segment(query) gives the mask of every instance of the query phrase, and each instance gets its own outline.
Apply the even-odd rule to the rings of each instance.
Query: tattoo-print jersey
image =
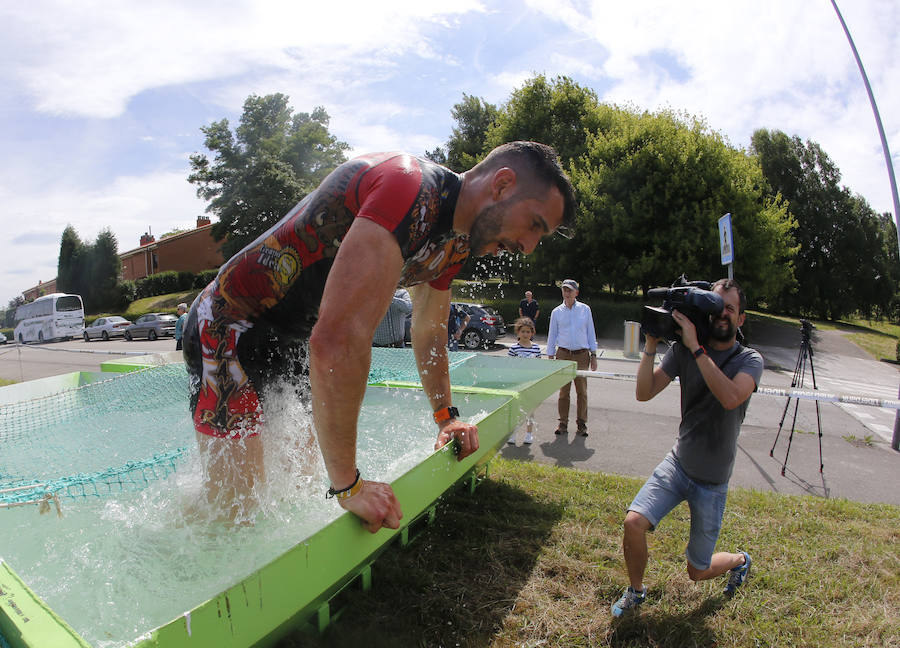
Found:
[[[194,303],[186,325],[184,347],[186,363],[192,375],[192,403],[195,425],[201,433],[224,437],[238,437],[255,434],[261,415],[256,389],[244,370],[262,357],[278,355],[284,342],[307,338],[315,322],[327,275],[343,239],[355,218],[367,218],[389,230],[397,240],[404,262],[399,285],[410,286],[427,282],[436,289],[446,290],[469,254],[468,237],[454,233],[451,224],[462,180],[458,175],[431,162],[400,153],[381,153],[356,158],[341,165],[273,227],[225,263],[217,276]],[[265,375],[255,374],[257,382]]]

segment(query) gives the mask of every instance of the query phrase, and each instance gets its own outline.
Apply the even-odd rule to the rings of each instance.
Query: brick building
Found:
[[[184,271],[197,272],[217,268],[223,264],[225,259],[219,250],[219,244],[212,238],[210,218],[198,215],[195,229],[165,237],[157,241],[150,233],[142,235],[139,247],[119,254],[122,265],[120,280],[135,280],[164,271]],[[26,301],[32,301],[42,295],[56,292],[56,278],[46,282],[42,282],[23,291]]]
[[[224,261],[217,242],[212,238],[210,219],[199,215],[195,229],[165,237],[157,241],[150,233],[141,236],[140,247],[119,254],[122,263],[121,280],[135,280],[164,271],[184,271],[197,272],[220,267]]]
[[[22,294],[26,301],[26,302],[30,302],[41,296],[58,292],[56,286],[56,278],[55,278],[46,282],[39,282],[39,284],[24,291]]]

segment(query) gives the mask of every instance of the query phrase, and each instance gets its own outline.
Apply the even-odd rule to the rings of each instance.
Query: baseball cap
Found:
[[[561,287],[565,288],[569,288],[574,290],[578,290],[579,286],[577,282],[572,279],[567,279],[562,282]]]

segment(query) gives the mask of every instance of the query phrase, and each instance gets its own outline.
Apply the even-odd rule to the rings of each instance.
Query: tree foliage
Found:
[[[607,284],[621,292],[668,284],[683,272],[690,278],[715,280],[726,273],[721,265],[717,221],[724,213],[731,212],[735,251],[735,277],[740,280],[751,302],[769,297],[792,285],[792,223],[784,206],[764,193],[764,182],[758,164],[741,151],[734,149],[700,120],[666,111],[646,114],[615,108],[605,121],[605,129],[589,134],[586,153],[578,160],[573,173],[581,205],[579,255],[594,260],[585,279],[591,285]]]
[[[118,254],[116,236],[107,228],[100,232],[93,243],[86,243],[81,240],[74,227],[68,224],[61,237],[57,276],[57,290],[81,295],[87,311],[97,312],[118,307],[120,294],[117,286],[121,269],[121,262]]]
[[[580,205],[575,240],[545,239],[531,258],[480,263],[472,273],[489,272],[529,282],[552,283],[570,275],[595,290],[608,286],[620,292],[668,284],[683,272],[692,278],[715,279],[725,273],[719,262],[717,218],[731,211],[735,236],[737,277],[747,284],[747,294],[761,300],[792,285],[792,222],[780,200],[765,195],[763,177],[756,161],[728,144],[701,121],[669,112],[642,113],[600,103],[595,92],[563,76],[551,80],[540,74],[512,93],[508,102],[501,106],[490,129],[482,130],[482,102],[466,94],[453,113],[458,122],[447,148],[475,151],[480,137],[480,152],[465,159],[470,167],[495,146],[514,140],[536,140],[555,147],[575,186]]]
[[[222,242],[223,255],[230,257],[283,217],[296,203],[317,186],[334,167],[346,160],[345,152],[350,146],[330,134],[328,127],[330,119],[324,108],[318,107],[311,113],[294,113],[288,104],[288,97],[280,93],[263,96],[250,95],[245,102],[239,124],[233,133],[226,118],[201,128],[205,136],[205,147],[214,154],[212,159],[201,153],[190,156],[192,171],[187,180],[197,186],[197,195],[210,202],[206,210],[219,218],[212,228],[214,238]]]
[[[772,305],[793,314],[818,316],[823,319],[836,318],[856,312],[864,314],[885,314],[891,310],[900,277],[897,260],[896,232],[889,216],[876,214],[861,196],[851,194],[850,190],[840,185],[840,171],[819,144],[811,141],[803,142],[796,136],[790,137],[781,131],[760,129],[753,134],[751,142],[771,191],[783,197],[798,225],[796,235],[799,248],[796,264],[798,290],[780,293]]]
[[[445,165],[456,172],[462,172],[472,167],[483,157],[486,137],[488,132],[495,124],[499,115],[497,107],[479,98],[463,93],[463,100],[453,106],[451,113],[457,124],[452,130],[452,134],[448,142]]]

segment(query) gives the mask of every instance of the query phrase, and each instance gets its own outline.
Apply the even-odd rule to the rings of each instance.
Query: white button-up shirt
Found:
[[[552,310],[546,350],[547,356],[554,356],[558,346],[573,351],[588,348],[592,353],[596,353],[597,343],[591,309],[585,304],[576,300],[571,309],[564,302]]]

